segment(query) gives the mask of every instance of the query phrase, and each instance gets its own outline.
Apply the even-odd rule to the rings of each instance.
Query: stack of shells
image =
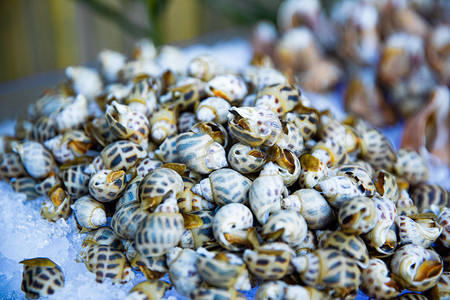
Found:
[[[440,297],[449,296],[450,215],[448,193],[443,187],[426,183],[430,172],[424,159],[414,150],[401,149],[396,152],[384,134],[355,117],[338,122],[329,111],[321,112],[311,107],[307,98],[290,81],[289,76],[273,68],[256,65],[249,66],[241,73],[231,72],[212,56],[203,55],[186,62],[180,49],[167,46],[156,50],[151,42],[144,40],[137,42],[131,59],[110,50],[99,53],[99,70],[82,67],[69,67],[66,71],[67,79],[35,101],[17,121],[16,137],[1,137],[1,177],[9,181],[15,191],[25,193],[30,201],[42,195],[41,216],[50,222],[73,215],[81,233],[87,233],[76,260],[96,275],[96,281],[129,282],[141,271],[148,280],[133,288],[126,299],[161,298],[170,285],[158,280],[168,273],[171,283],[180,294],[192,299],[245,298],[241,292],[259,286],[255,299],[354,299],[359,290],[376,299],[393,299],[406,289]],[[25,259],[22,289],[29,297],[49,295],[64,285],[63,270],[47,258]]]
[[[450,166],[450,100],[448,88],[450,84],[450,27],[449,23],[450,7],[448,1],[419,1],[415,0],[357,1],[347,0],[330,2],[330,12],[326,14],[319,0],[285,0],[280,5],[277,18],[278,31],[273,23],[265,22],[259,23],[254,30],[253,39],[256,60],[269,66],[273,63],[293,76],[304,90],[321,93],[331,91],[344,82],[343,96],[345,109],[349,112],[363,118],[378,127],[393,125],[402,120],[406,119],[406,127],[401,146],[421,151],[426,147],[432,154],[439,156],[444,163]]]

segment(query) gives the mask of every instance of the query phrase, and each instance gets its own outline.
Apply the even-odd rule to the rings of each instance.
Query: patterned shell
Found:
[[[180,197],[182,193],[184,188],[184,184],[181,176],[175,171],[171,169],[165,168],[158,168],[148,173],[142,180],[139,185],[139,197],[141,204],[141,209],[146,210],[150,209],[151,210],[155,209],[163,200],[169,193],[174,193],[175,197],[178,198]]]
[[[411,194],[411,197],[419,210],[419,212],[425,212],[434,211],[437,207],[437,209],[449,206],[449,192],[444,188],[438,185],[432,184],[420,184],[414,188]]]
[[[210,80],[205,88],[206,92],[208,96],[213,96],[220,97],[226,100],[231,103],[238,101],[244,98],[248,91],[244,81],[239,77],[232,74],[226,74],[222,75],[219,75]]]
[[[124,300],[157,300],[163,298],[165,292],[170,288],[170,284],[160,280],[147,280],[135,285],[130,291],[128,295],[126,296]]]
[[[402,289],[399,285],[395,280],[396,279],[390,277],[390,273],[387,266],[384,261],[378,258],[373,258],[368,261],[368,267],[362,271],[362,279],[361,290],[367,295],[374,298],[379,299],[391,299],[399,295]]]
[[[399,188],[396,179],[396,177],[392,174],[383,170],[380,170],[374,174],[374,183],[377,191],[380,195],[389,199],[395,203],[396,203],[400,196],[399,192]]]
[[[430,216],[427,214],[419,214],[410,217],[406,216],[399,216],[396,220],[397,225],[399,228],[399,232],[398,234],[403,245],[404,244],[412,244],[421,246],[427,248],[431,246],[441,234],[443,230],[442,226],[436,222],[434,213]]]
[[[31,259],[27,259],[19,262],[24,265],[21,286],[21,290],[25,292],[27,298],[38,298],[41,296],[48,296],[54,294],[56,291],[64,286],[64,275],[60,267],[48,258],[35,258]]]
[[[141,254],[143,257],[154,256],[158,256],[167,253],[170,249],[178,244],[184,231],[184,223],[182,215],[178,213],[153,213],[146,216],[144,220],[140,224],[136,232],[135,238],[136,248]]]
[[[287,83],[279,84],[268,86],[259,91],[256,97],[255,106],[258,107],[263,107],[271,110],[280,118],[290,111],[301,102],[301,94],[299,89]]]
[[[42,217],[48,221],[55,222],[61,218],[68,219],[72,211],[70,207],[71,203],[71,198],[69,194],[60,187],[56,186],[49,192],[49,196],[43,202],[41,206],[40,212]]]
[[[137,202],[128,202],[119,207],[114,214],[111,221],[111,226],[114,231],[121,237],[126,239],[133,240],[135,236],[136,231],[141,222],[148,214],[148,212],[141,210],[141,205]]]
[[[17,144],[13,146],[13,151],[20,155],[22,163],[26,170],[28,174],[34,178],[45,178],[50,172],[52,170],[55,163],[53,158],[50,152],[44,148],[42,144],[33,141],[29,141],[21,144]]]
[[[22,163],[18,154],[14,153],[5,153],[2,157],[0,168],[0,174],[2,178],[10,178],[19,177],[27,175],[27,174]]]
[[[267,280],[276,280],[280,279],[285,276],[288,272],[290,264],[291,255],[292,254],[286,251],[276,250],[263,250],[255,251],[247,249],[243,253],[243,258],[247,265],[251,273],[260,278]]]
[[[349,177],[358,188],[363,195],[369,197],[373,196],[375,192],[375,187],[371,177],[363,167],[351,164],[340,166],[339,167],[336,175],[341,175]]]
[[[339,224],[341,225],[344,232],[356,234],[366,233],[374,228],[378,221],[378,212],[376,207],[376,203],[371,199],[363,196],[359,196],[351,199],[343,203],[339,210],[338,215]]]
[[[177,119],[175,110],[171,108],[167,107],[162,107],[154,113],[150,119],[151,128],[150,135],[153,141],[158,144],[161,144],[164,140],[166,138],[177,133]]]
[[[230,131],[233,137],[245,144],[252,146],[266,146],[268,147],[273,146],[280,136],[282,131],[282,126],[278,117],[270,110],[265,108],[243,107],[233,107],[229,110],[228,119],[228,123]]]
[[[201,219],[202,225],[189,229],[185,229],[185,232],[184,232],[180,242],[180,246],[184,248],[191,248],[196,249],[200,247],[204,247],[215,244],[214,237],[213,228],[214,212],[205,210],[199,211],[192,212],[186,215],[192,215]]]
[[[89,184],[90,176],[84,173],[84,171],[86,168],[86,164],[79,164],[77,165],[69,166],[65,167],[61,167],[60,174],[61,180],[66,188],[68,193],[70,194],[72,198],[76,199],[80,197],[89,193]]]
[[[126,176],[125,172],[121,170],[117,171],[105,170],[101,170],[91,176],[89,183],[89,191],[92,196],[97,200],[101,202],[110,202],[115,200],[119,197],[121,193],[126,187]]]
[[[395,172],[398,176],[403,178],[407,180],[411,185],[415,185],[424,182],[428,179],[429,175],[429,170],[426,162],[415,150],[400,149],[397,153],[396,161],[394,166]]]
[[[83,240],[82,247],[77,255],[76,260],[78,262],[84,262],[87,255],[87,251],[91,246],[96,245],[105,245],[110,246],[119,250],[123,250],[123,245],[121,240],[119,236],[109,227],[104,226],[94,230],[88,233]]]
[[[368,267],[369,261],[369,254],[366,246],[363,240],[357,235],[346,233],[342,231],[335,231],[324,241],[324,248],[332,248],[340,250],[352,258],[354,258],[359,266],[364,269]]]
[[[15,192],[19,193],[23,193],[27,196],[26,197],[27,200],[32,200],[39,196],[38,195],[35,190],[35,187],[37,183],[34,178],[28,177],[21,177],[19,178],[12,178],[10,181],[10,185]]]
[[[280,210],[270,215],[266,223],[264,224],[262,234],[269,240],[273,240],[272,235],[281,241],[293,247],[294,247],[302,243],[306,237],[308,227],[306,222],[302,215],[296,211],[288,210]]]
[[[113,282],[126,283],[132,280],[135,276],[123,253],[117,249],[111,246],[101,245],[95,245],[89,248],[85,262],[86,267],[88,270],[96,275],[96,281],[102,284],[105,279],[109,279]]]
[[[238,142],[231,147],[228,153],[228,160],[231,167],[242,174],[247,174],[256,172],[262,169],[266,162],[266,154],[262,151],[256,147],[249,146],[242,143]]]
[[[374,128],[371,128],[366,130],[361,133],[361,156],[364,160],[368,162],[373,166],[375,170],[386,169],[384,170],[390,171],[393,169],[396,158],[395,153],[391,144],[387,139],[381,132]]]
[[[31,139],[41,143],[56,136],[57,134],[56,122],[51,118],[44,116],[42,116],[35,122],[33,128],[32,126],[31,135]]]
[[[106,169],[110,169],[114,171],[118,170],[122,170],[126,171],[130,168],[134,166],[139,160],[146,157],[147,153],[142,147],[135,143],[130,141],[121,140],[113,143],[104,148],[101,152],[100,155]]]

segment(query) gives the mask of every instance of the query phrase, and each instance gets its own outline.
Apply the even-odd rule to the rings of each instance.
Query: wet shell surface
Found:
[[[20,157],[23,165],[28,174],[34,178],[39,179],[46,177],[54,167],[54,160],[50,152],[44,148],[42,144],[33,141],[29,141],[24,143],[13,146],[13,149]]]
[[[391,268],[392,272],[398,279],[401,286],[412,291],[423,291],[428,289],[437,284],[443,271],[443,263],[442,258],[434,251],[430,249],[426,249],[420,246],[414,245],[405,245],[396,251],[391,260]]]
[[[96,282],[102,283],[104,280],[109,279],[113,282],[126,283],[134,279],[135,275],[126,259],[125,255],[120,251],[114,247],[103,245],[95,245],[89,248],[85,262],[86,267],[88,270],[96,275]]]
[[[389,271],[387,266],[384,261],[378,258],[371,258],[368,263],[368,267],[362,271],[362,277],[361,290],[367,295],[374,298],[379,299],[390,299],[395,297],[399,295],[402,289],[399,285],[394,278],[390,277]]]
[[[56,291],[64,286],[64,275],[62,269],[50,259],[41,257],[23,260],[19,263],[24,264],[22,277],[21,290],[25,293],[27,298],[38,298],[41,296],[46,296],[53,295]]]
[[[200,102],[196,109],[196,115],[197,119],[201,122],[206,122],[210,121],[219,123],[220,124],[224,124],[228,119],[227,117],[229,109],[232,107],[229,102],[222,98],[218,97],[210,97]]]
[[[140,223],[148,214],[148,212],[141,210],[140,204],[136,202],[128,202],[117,208],[111,220],[111,226],[114,231],[121,237],[126,239],[133,240],[135,236],[136,231]]]
[[[147,152],[139,145],[133,142],[129,141],[122,140],[113,143],[104,148],[101,152],[100,155],[105,168],[110,169],[114,171],[121,170],[125,171],[137,164],[139,160],[144,158],[147,156]]]
[[[166,291],[170,288],[170,284],[160,280],[148,280],[139,283],[134,286],[124,300],[146,300],[144,299],[154,300],[163,298]]]
[[[120,170],[118,171],[104,170],[96,173],[91,176],[89,183],[89,191],[91,195],[97,200],[101,202],[110,202],[116,200],[120,196],[121,192],[125,189],[126,185],[125,178],[126,175],[124,171]]]
[[[182,177],[174,170],[167,168],[157,168],[146,175],[139,184],[139,198],[142,211],[143,210],[152,210],[156,208],[169,194],[173,193],[176,198],[180,197],[184,189],[184,185]]]
[[[303,242],[306,237],[308,227],[306,222],[302,215],[296,211],[288,210],[280,210],[270,215],[267,221],[263,227],[262,235],[266,237],[266,239],[271,240],[279,239],[280,241],[284,242],[293,247],[298,245]]]
[[[61,218],[68,219],[72,211],[70,207],[71,203],[71,198],[69,194],[60,187],[56,186],[56,187],[52,189],[49,193],[48,198],[45,199],[41,206],[41,216],[45,219],[49,221],[54,222]]]
[[[86,164],[78,164],[73,166],[61,167],[60,178],[66,188],[68,193],[73,197],[71,198],[77,199],[89,193],[89,184],[90,176],[84,172],[86,169]]]
[[[256,172],[262,169],[266,162],[266,154],[256,147],[249,146],[239,142],[232,146],[228,153],[228,160],[231,167],[235,170],[243,174],[246,174]]]
[[[123,250],[123,245],[121,240],[119,236],[109,227],[104,226],[93,230],[88,233],[83,240],[80,250],[76,258],[76,262],[83,262],[86,258],[87,254],[87,250],[92,246],[97,245],[105,245],[110,246],[119,250]]]
[[[217,170],[211,173],[208,178],[204,179],[194,186],[191,190],[196,194],[203,197],[210,202],[215,202],[217,205],[222,206],[231,203],[242,203],[247,202],[248,193],[252,182],[247,178],[236,171],[225,168],[223,169]]]
[[[268,86],[259,91],[256,97],[255,103],[255,107],[263,107],[269,109],[279,117],[281,117],[285,114],[290,111],[301,102],[301,94],[299,90],[295,87],[291,85],[286,83]]]
[[[179,157],[184,164],[190,169],[201,174],[208,174],[215,170],[228,166],[228,163],[226,159],[226,154],[224,148],[220,144],[216,142],[207,134],[201,134],[190,132],[189,132],[178,135],[176,147]]]
[[[89,231],[93,229],[98,228],[106,224],[106,215],[105,208],[103,204],[95,200],[89,196],[85,196],[75,201],[75,202],[71,207],[73,210],[77,221],[83,232]]]
[[[143,221],[140,224],[135,235],[136,248],[143,257],[144,258],[149,256],[153,257],[163,255],[170,251],[170,249],[178,244],[184,231],[184,223],[182,215],[178,213],[151,213],[145,217]]]

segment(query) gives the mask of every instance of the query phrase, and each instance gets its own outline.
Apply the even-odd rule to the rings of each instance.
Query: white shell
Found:
[[[443,229],[436,221],[431,218],[420,218],[414,220],[406,216],[398,216],[396,222],[399,227],[399,236],[401,240],[402,244],[412,244],[421,246],[427,248],[431,246],[441,234]]]
[[[199,121],[204,122],[211,121],[216,122],[220,124],[224,124],[227,120],[228,111],[231,107],[228,101],[224,100],[223,98],[217,97],[210,97],[202,101],[201,101],[196,109],[196,116]]]
[[[91,195],[97,200],[101,202],[110,202],[115,200],[119,197],[121,192],[125,189],[126,185],[125,178],[126,175],[124,171],[101,170],[92,175],[89,182],[89,190]]]
[[[13,151],[19,155],[21,159],[23,165],[28,174],[34,178],[43,178],[47,176],[54,167],[54,161],[52,156],[49,151],[45,149],[43,145],[37,142],[31,141],[21,143],[16,143],[13,147]]]
[[[97,60],[99,61],[101,73],[108,82],[112,82],[117,81],[117,77],[118,73],[123,67],[126,61],[126,57],[122,54],[118,52],[108,49],[104,49],[98,53]]]
[[[85,230],[91,230],[103,226],[107,221],[106,217],[105,208],[103,204],[95,200],[89,196],[85,196],[75,201],[76,202],[70,207],[73,209],[76,219],[81,227]]]
[[[80,95],[84,95],[87,99],[94,99],[96,95],[100,92],[103,87],[102,81],[96,69],[80,66],[71,66],[65,69],[65,75],[72,81],[73,87],[76,93]]]
[[[262,235],[267,234],[274,233],[279,230],[284,230],[280,237],[281,241],[286,243],[291,246],[294,247],[302,243],[306,237],[307,232],[308,228],[307,224],[304,218],[298,212],[290,210],[281,210],[272,214],[264,225]]]
[[[88,102],[86,98],[82,93],[74,98],[72,102],[64,106],[62,110],[55,116],[55,120],[57,125],[57,127],[60,132],[71,129],[74,129],[82,125],[86,122],[89,115],[88,106]]]
[[[272,162],[268,162],[258,178],[254,180],[250,188],[249,195],[249,200],[250,206],[257,219],[261,224],[265,224],[268,218],[270,213],[279,210],[281,206],[280,202],[285,188],[282,177],[278,174],[278,169]]]
[[[197,254],[194,250],[190,249],[182,249],[175,246],[167,255],[167,263],[169,266],[169,277],[171,282],[180,294],[186,297],[192,297],[197,289],[201,286],[202,280],[198,271],[196,263],[197,263]]]
[[[334,176],[323,180],[319,182],[320,189],[324,196],[333,207],[338,208],[342,205],[342,203],[352,198],[362,195],[358,188],[354,185],[351,179],[345,176]]]
[[[240,77],[230,74],[226,74],[222,75],[219,75],[210,80],[205,88],[206,92],[209,96],[214,96],[223,98],[229,102],[241,100],[246,96],[247,92],[247,88],[244,81]]]
[[[247,229],[253,225],[253,215],[248,207],[239,203],[232,203],[223,206],[216,212],[213,222],[213,230],[216,240],[226,249],[232,251],[238,251],[242,248],[237,245],[230,243],[227,238],[227,234],[233,237],[247,239]]]

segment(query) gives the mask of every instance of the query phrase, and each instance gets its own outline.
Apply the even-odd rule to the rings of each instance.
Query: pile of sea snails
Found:
[[[374,126],[382,127],[394,124],[402,119],[406,121],[406,128],[401,145],[419,151],[424,147],[450,166],[450,99],[436,94],[435,85],[450,86],[450,1],[394,0],[369,0],[357,1],[349,0],[331,1],[309,0],[284,0],[278,10],[277,20],[278,30],[273,23],[263,21],[256,26],[253,36],[253,43],[257,55],[256,59],[263,63],[268,55],[280,69],[295,75],[298,84],[307,91],[324,92],[333,90],[345,80],[344,106],[346,110],[365,119]],[[327,14],[322,6],[325,1],[330,8]]]
[[[429,170],[426,162],[415,150],[401,149],[396,152],[383,134],[356,116],[338,121],[330,111],[318,111],[292,82],[290,76],[268,66],[250,65],[239,73],[231,71],[212,55],[202,55],[186,62],[180,49],[168,45],[157,50],[150,41],[143,40],[136,43],[131,60],[111,49],[100,52],[98,70],[80,66],[67,68],[65,80],[35,101],[17,121],[15,137],[1,137],[1,175],[15,191],[25,193],[31,202],[38,196],[46,197],[41,206],[41,217],[50,222],[74,217],[81,234],[86,234],[76,259],[95,275],[97,282],[127,283],[140,271],[148,280],[134,286],[126,299],[160,299],[171,285],[183,296],[193,299],[245,299],[243,292],[259,286],[255,299],[354,299],[359,291],[377,299],[393,299],[406,290],[413,292],[400,299],[422,299],[422,292],[432,299],[449,299],[450,295],[450,215],[448,191],[439,185],[428,184]],[[50,295],[64,286],[64,271],[47,257],[24,259],[22,289],[29,298]],[[171,284],[158,280],[168,273]],[[446,88],[438,87],[448,95]]]

